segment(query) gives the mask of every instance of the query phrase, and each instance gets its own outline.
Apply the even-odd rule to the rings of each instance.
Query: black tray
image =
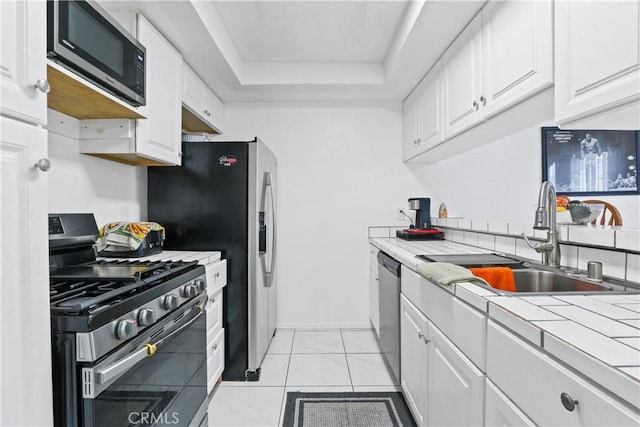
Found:
[[[446,255],[419,255],[419,257],[425,260],[435,262],[444,262],[467,267],[470,266],[490,266],[494,265],[507,266],[514,266],[521,265],[522,261],[495,254],[448,254]]]

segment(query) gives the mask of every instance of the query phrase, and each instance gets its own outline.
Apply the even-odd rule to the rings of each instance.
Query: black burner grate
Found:
[[[93,263],[74,266],[66,266],[51,271],[50,294],[51,309],[53,313],[78,314],[90,314],[124,302],[141,294],[149,289],[181,275],[197,267],[197,261],[188,262],[178,261],[109,261],[101,260]]]

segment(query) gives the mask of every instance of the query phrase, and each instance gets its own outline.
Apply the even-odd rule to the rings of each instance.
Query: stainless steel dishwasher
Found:
[[[387,363],[395,377],[396,384],[400,384],[400,289],[400,263],[385,253],[381,251],[377,255],[379,270],[379,322],[380,330],[379,343]]]

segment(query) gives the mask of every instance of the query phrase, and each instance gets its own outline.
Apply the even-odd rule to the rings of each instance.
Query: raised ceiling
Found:
[[[408,1],[378,1],[374,2],[352,1],[215,1],[214,4],[241,58],[246,62],[284,62],[288,63],[305,62],[383,62],[393,39],[407,11]]]
[[[137,1],[101,1],[107,10],[135,9],[141,11],[182,54],[185,60],[216,93],[224,102],[317,101],[360,101],[401,100],[412,90],[458,34],[483,5],[485,1],[471,0],[460,1],[454,0],[410,1],[406,0],[279,0],[232,0],[224,1],[196,0],[162,1],[141,0]]]

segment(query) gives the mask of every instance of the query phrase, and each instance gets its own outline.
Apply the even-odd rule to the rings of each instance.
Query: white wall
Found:
[[[395,220],[394,207],[406,207],[408,197],[424,195],[421,185],[400,159],[401,112],[399,103],[371,105],[328,104],[226,104],[224,139],[248,139],[258,136],[269,146],[278,158],[278,279],[278,327],[368,326],[368,250],[367,227],[373,224],[404,224]]]
[[[146,198],[147,176],[145,167],[135,167],[86,155],[79,154],[78,132],[79,128],[78,120],[49,109],[48,114],[48,156],[53,166],[48,173],[49,198],[48,203],[49,213],[94,213],[98,227],[112,221],[140,221],[146,211]]]
[[[549,119],[488,143],[481,147],[438,162],[434,164],[411,166],[432,199],[432,216],[441,201],[447,205],[449,216],[453,217],[457,216],[471,219],[524,221],[533,223],[535,208],[542,178],[541,155],[541,126],[555,126],[550,114]],[[621,213],[625,228],[640,229],[640,196],[632,195],[624,196],[571,196],[571,199],[600,199],[615,205]]]

